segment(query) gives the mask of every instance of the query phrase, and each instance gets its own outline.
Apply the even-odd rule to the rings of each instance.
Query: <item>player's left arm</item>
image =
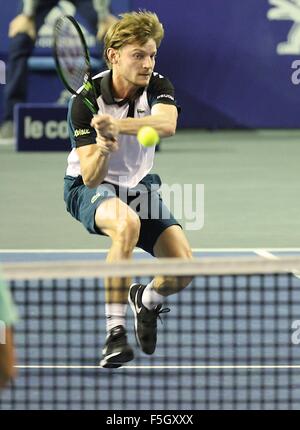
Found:
[[[144,126],[149,126],[155,128],[160,137],[168,137],[174,135],[176,131],[178,114],[180,108],[176,103],[174,87],[170,81],[162,76],[154,73],[147,88],[147,96],[151,114],[143,117],[129,117],[120,119],[116,119],[112,117],[108,118],[106,117],[106,124],[104,124],[105,119],[99,115],[93,117],[91,125],[94,127],[100,129],[104,127],[108,127],[110,122],[112,123],[117,130],[118,134],[136,135],[140,128]]]
[[[160,137],[168,137],[174,135],[176,131],[178,114],[176,106],[167,104],[157,103],[151,107],[151,115],[146,116],[142,118],[126,118],[117,120],[117,124],[119,131],[119,133],[136,135],[139,129],[144,126],[149,126],[155,128],[158,133]]]
[[[111,116],[110,120],[115,126],[119,134],[136,135],[139,129],[144,126],[149,126],[155,128],[160,137],[168,137],[174,135],[176,131],[178,114],[176,105],[157,103],[151,107],[151,115],[148,115],[142,118],[133,118],[115,119]],[[103,124],[104,118],[100,115],[98,115],[93,117],[91,124],[94,128],[103,128]],[[104,120],[108,120],[107,115],[106,115]]]

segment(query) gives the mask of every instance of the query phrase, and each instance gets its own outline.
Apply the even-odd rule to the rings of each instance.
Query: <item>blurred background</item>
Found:
[[[159,50],[156,70],[170,79],[175,86],[177,100],[182,108],[176,136],[162,141],[153,171],[159,173],[166,184],[192,184],[195,190],[197,184],[204,184],[204,227],[186,232],[194,248],[243,247],[257,248],[284,247],[297,247],[300,239],[299,194],[299,93],[297,63],[300,51],[300,1],[292,0],[226,0],[203,0],[199,2],[183,2],[176,0],[111,0],[111,12],[116,15],[127,10],[148,9],[157,13],[165,28],[165,38]],[[91,237],[65,210],[62,197],[63,179],[69,147],[66,125],[66,104],[70,95],[65,93],[55,71],[51,52],[53,23],[60,13],[75,14],[84,29],[95,63],[95,72],[104,68],[101,45],[97,44],[87,22],[78,15],[75,6],[66,1],[62,1],[46,18],[37,38],[34,53],[29,57],[28,92],[27,101],[15,107],[14,115],[15,137],[0,139],[0,187],[1,209],[0,238],[2,249],[105,248],[108,244],[107,238]],[[18,14],[21,1],[12,0],[1,5],[0,30],[0,60],[6,64],[10,43],[8,32],[9,22]],[[4,114],[3,97],[5,85],[0,84],[0,121]],[[183,213],[181,221],[184,227],[186,220]]]
[[[182,108],[176,136],[162,141],[157,152],[153,173],[159,173],[164,185],[175,190],[177,199],[170,199],[170,208],[182,225],[198,260],[192,263],[196,268],[192,285],[179,295],[172,295],[169,303],[172,311],[161,326],[156,355],[149,357],[137,352],[133,366],[107,373],[98,367],[100,346],[105,338],[102,277],[116,277],[116,265],[104,274],[99,264],[105,257],[110,242],[107,238],[91,235],[66,212],[63,197],[63,182],[70,145],[66,125],[67,105],[69,98],[57,76],[51,52],[53,25],[60,14],[73,14],[80,22],[91,50],[95,72],[103,71],[102,49],[88,23],[73,4],[63,0],[51,10],[39,32],[33,52],[28,59],[28,77],[24,76],[24,88],[28,88],[27,101],[15,103],[11,130],[3,128],[6,105],[4,91],[14,71],[4,73],[13,40],[8,38],[9,23],[19,12],[22,1],[1,1],[0,26],[0,202],[0,259],[20,313],[16,336],[19,377],[0,399],[0,409],[129,409],[133,410],[244,409],[300,409],[299,334],[299,284],[300,226],[299,171],[300,149],[300,72],[300,0],[111,0],[111,14],[143,9],[156,12],[165,28],[165,37],[158,53],[156,71],[168,77],[175,86],[177,102]],[[186,266],[175,263],[164,274],[182,275]],[[137,282],[148,283],[154,271],[148,267]],[[135,252],[133,276],[145,254]],[[133,322],[131,318],[128,330],[130,342],[134,345]]]

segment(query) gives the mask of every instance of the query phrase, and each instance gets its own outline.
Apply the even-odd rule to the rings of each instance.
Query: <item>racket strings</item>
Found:
[[[77,31],[70,21],[66,19],[61,19],[56,27],[56,51],[61,70],[66,80],[71,88],[76,92],[83,84],[87,70],[86,61],[86,53],[80,37]]]

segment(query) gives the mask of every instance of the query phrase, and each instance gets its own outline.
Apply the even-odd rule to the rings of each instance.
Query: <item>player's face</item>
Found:
[[[118,73],[122,78],[130,84],[136,86],[148,86],[155,63],[155,58],[157,51],[156,44],[153,39],[149,39],[145,45],[132,44],[124,46],[119,52],[117,65]]]

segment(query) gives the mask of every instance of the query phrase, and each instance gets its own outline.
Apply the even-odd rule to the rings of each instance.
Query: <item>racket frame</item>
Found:
[[[54,42],[53,53],[57,72],[66,89],[71,93],[76,95],[80,95],[83,99],[84,103],[87,107],[93,114],[93,115],[97,114],[98,110],[96,94],[94,84],[92,78],[90,58],[89,50],[87,44],[80,26],[74,17],[69,15],[65,15],[58,18],[56,21],[54,28]],[[81,42],[82,46],[84,49],[86,70],[84,76],[82,89],[79,93],[74,89],[70,86],[63,72],[62,68],[60,64],[57,45],[58,38],[59,36],[56,29],[57,29],[60,21],[65,20],[63,19],[68,19],[72,24],[76,30]],[[89,99],[92,97],[93,100]]]

